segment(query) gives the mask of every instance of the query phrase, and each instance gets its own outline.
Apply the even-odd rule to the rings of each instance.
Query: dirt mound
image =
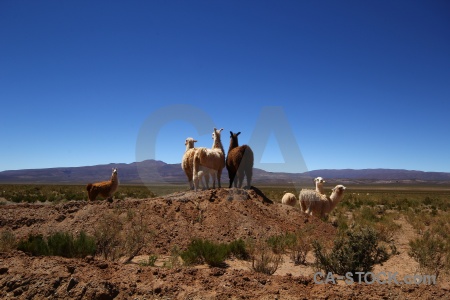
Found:
[[[194,238],[202,238],[217,242],[229,242],[236,239],[260,238],[278,234],[288,231],[293,232],[300,230],[307,223],[313,223],[316,233],[321,236],[333,236],[335,231],[333,227],[314,218],[309,218],[299,212],[296,208],[275,204],[270,200],[264,197],[259,190],[227,189],[226,188],[196,192],[190,191],[171,194],[164,197],[145,199],[136,199],[116,200],[111,203],[104,201],[89,202],[85,201],[71,201],[66,203],[54,205],[42,204],[20,204],[8,205],[1,207],[0,227],[12,229],[17,237],[22,238],[30,234],[41,234],[45,236],[58,231],[77,233],[83,230],[92,235],[97,225],[105,220],[105,216],[118,215],[125,215],[131,212],[142,217],[141,222],[147,226],[148,231],[153,233],[151,248],[142,249],[142,253],[168,254],[173,244],[183,248]]]
[[[408,286],[355,284],[351,286],[335,285],[316,285],[311,276],[292,275],[288,274],[268,276],[252,272],[249,267],[220,269],[203,266],[170,268],[141,266],[135,263],[128,264],[104,260],[99,256],[82,259],[71,259],[59,257],[33,257],[19,251],[0,253],[0,299],[18,298],[22,299],[39,298],[64,299],[70,298],[85,299],[147,299],[151,298],[172,299],[255,299],[297,299],[306,298],[333,299],[337,298],[386,299],[434,299],[448,296],[447,291],[435,286]],[[224,188],[197,192],[188,191],[157,198],[90,202],[84,201],[72,201],[55,205],[43,204],[13,204],[0,206],[0,229],[13,231],[17,239],[33,234],[41,234],[45,236],[58,231],[76,233],[82,230],[92,235],[102,223],[109,221],[108,225],[113,231],[115,219],[123,223],[137,221],[151,236],[151,240],[136,254],[143,255],[156,254],[160,256],[169,255],[174,245],[184,250],[192,238],[202,238],[218,242],[228,242],[238,239],[259,239],[287,232],[295,232],[307,226],[315,236],[330,240],[334,237],[336,228],[315,218],[307,217],[296,208],[275,203],[268,199],[257,189],[248,190]]]

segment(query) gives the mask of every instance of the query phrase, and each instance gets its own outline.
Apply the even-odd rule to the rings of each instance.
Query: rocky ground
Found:
[[[217,242],[230,242],[237,239],[263,239],[273,235],[301,230],[307,226],[311,233],[325,241],[332,240],[336,232],[334,226],[312,217],[307,217],[296,208],[274,203],[256,189],[249,190],[229,189],[225,188],[198,192],[181,192],[158,198],[87,202],[83,201],[73,201],[57,204],[9,204],[0,206],[0,230],[11,230],[18,239],[34,234],[48,235],[58,231],[75,233],[83,231],[93,235],[102,223],[110,230],[130,230],[137,227],[142,235],[147,237],[144,247],[139,247],[132,260],[126,264],[124,258],[112,261],[99,255],[78,259],[58,257],[34,257],[18,251],[0,253],[0,299],[7,299],[312,299],[450,299],[450,292],[446,284],[428,285],[362,284],[347,285],[343,283],[321,285],[313,282],[313,268],[305,266],[294,266],[287,256],[277,272],[271,276],[253,272],[248,261],[228,260],[226,268],[210,268],[205,265],[190,267],[164,264],[169,260],[174,245],[185,250],[192,238],[202,238]],[[159,257],[155,266],[145,266],[139,263],[151,254]],[[395,268],[401,268],[401,262],[410,267],[412,262],[406,257],[400,261],[397,255]],[[307,261],[311,262],[313,258],[309,256]]]

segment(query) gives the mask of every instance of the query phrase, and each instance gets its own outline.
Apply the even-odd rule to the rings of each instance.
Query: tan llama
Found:
[[[116,168],[113,168],[111,177],[110,181],[107,181],[95,183],[89,183],[86,188],[88,193],[88,197],[90,201],[94,201],[98,195],[107,198],[108,201],[112,201],[112,197],[116,190],[117,190],[119,182],[118,179],[118,172]]]

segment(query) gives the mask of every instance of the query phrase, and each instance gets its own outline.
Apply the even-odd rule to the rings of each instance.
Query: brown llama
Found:
[[[88,193],[88,197],[90,201],[94,201],[99,194],[103,197],[107,198],[108,202],[112,200],[112,195],[114,194],[118,187],[119,182],[118,179],[118,173],[117,169],[113,168],[111,177],[110,181],[107,181],[95,183],[89,183],[86,188]]]
[[[241,188],[243,183],[244,175],[247,177],[247,188],[251,187],[252,176],[253,174],[253,169],[254,157],[252,149],[247,145],[239,146],[238,141],[238,136],[240,132],[236,133],[236,134],[230,131],[230,144],[228,152],[226,161],[226,165],[228,172],[230,181],[229,188],[231,188],[234,181],[234,187],[238,187]]]

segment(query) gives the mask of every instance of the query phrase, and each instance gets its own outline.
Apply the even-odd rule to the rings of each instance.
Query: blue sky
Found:
[[[224,128],[222,139],[226,151],[229,143],[229,131],[241,131],[240,140],[242,144],[250,141],[262,111],[269,106],[281,108],[296,142],[292,147],[300,150],[307,169],[386,168],[450,172],[450,3],[446,1],[0,1],[0,170],[80,166],[110,163],[130,163],[135,161],[139,135],[148,118],[168,109],[167,123],[158,130],[154,158],[171,163],[180,162],[186,136],[197,138],[197,145],[211,147],[211,129],[198,130],[190,122],[172,119],[170,108],[181,104],[202,111],[219,128]],[[264,163],[286,163],[276,134],[272,134],[261,156]],[[266,129],[280,122],[279,118],[267,118]]]

